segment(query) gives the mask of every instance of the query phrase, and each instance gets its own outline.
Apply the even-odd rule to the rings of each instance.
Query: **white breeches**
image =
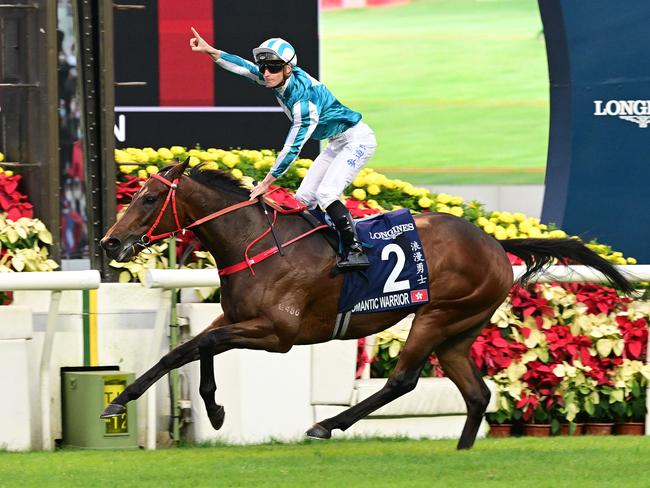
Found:
[[[373,132],[367,124],[360,122],[358,124],[335,137],[330,139],[325,149],[314,161],[304,178],[296,193],[296,198],[310,208],[314,208],[318,203],[324,210],[333,202],[339,199],[343,191],[351,182],[372,156],[377,146],[376,140]]]

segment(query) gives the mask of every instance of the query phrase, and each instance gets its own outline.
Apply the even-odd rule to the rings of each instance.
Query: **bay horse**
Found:
[[[427,358],[435,352],[444,372],[459,388],[467,407],[467,418],[457,446],[460,450],[472,447],[490,398],[490,392],[470,356],[470,347],[513,286],[513,271],[506,252],[522,257],[528,268],[518,282],[524,283],[556,258],[594,267],[627,294],[632,286],[616,268],[575,239],[514,239],[499,241],[464,219],[442,213],[422,213],[414,216],[429,274],[429,303],[390,311],[353,315],[342,339],[359,339],[386,329],[409,314],[415,313],[411,329],[394,371],[381,390],[337,415],[314,424],[306,433],[309,437],[327,439],[335,429],[345,430],[380,407],[414,389]],[[332,339],[343,276],[330,274],[336,263],[336,253],[320,232],[314,232],[296,243],[282,246],[284,251],[253,265],[254,277],[248,269],[221,277],[221,304],[224,312],[197,336],[175,348],[129,386],[107,406],[101,418],[123,414],[126,403],[140,397],[153,383],[173,369],[195,360],[200,360],[200,393],[212,426],[218,430],[224,422],[225,410],[215,402],[216,385],[213,368],[213,356],[237,348],[285,353],[294,346],[326,342]],[[215,259],[219,270],[241,263],[248,245],[270,228],[262,207],[249,199],[249,191],[225,172],[194,167],[186,175],[187,161],[165,168],[145,182],[120,220],[109,229],[100,243],[109,257],[124,262],[152,240],[163,237],[190,226]],[[310,223],[298,214],[279,215],[274,228],[277,240],[283,244],[313,228]],[[253,252],[277,248],[273,236],[269,232],[252,247]]]

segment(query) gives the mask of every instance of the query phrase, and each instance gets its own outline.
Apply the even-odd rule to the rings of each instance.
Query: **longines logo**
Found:
[[[650,100],[610,100],[606,102],[602,100],[595,100],[594,103],[595,108],[594,115],[599,116],[617,116],[621,119],[635,123],[641,128],[647,128],[650,124]]]

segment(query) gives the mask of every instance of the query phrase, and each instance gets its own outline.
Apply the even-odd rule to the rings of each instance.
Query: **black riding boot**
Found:
[[[325,209],[332,219],[337,230],[344,248],[344,257],[337,263],[337,267],[343,271],[354,270],[363,270],[368,268],[370,264],[368,259],[364,252],[362,245],[358,237],[353,220],[349,212],[342,202],[336,200]]]

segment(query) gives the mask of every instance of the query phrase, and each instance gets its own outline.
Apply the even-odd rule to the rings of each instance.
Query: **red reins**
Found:
[[[178,214],[176,206],[176,191],[178,187],[179,178],[177,177],[171,182],[158,174],[150,175],[165,184],[169,189],[166,199],[156,219],[150,228],[142,238],[142,242],[147,245],[156,240],[172,236],[180,231],[184,233],[186,230],[241,208],[252,205],[258,202],[258,199],[249,200],[235,204],[201,218],[185,227],[181,226],[178,218]],[[153,234],[170,202],[171,201],[174,218],[177,229],[174,231],[156,235]]]
[[[171,182],[159,174],[150,175],[170,188],[164,203],[155,221],[146,233],[142,236],[141,241],[145,247],[154,241],[175,235],[179,231],[184,232],[189,229],[241,208],[252,205],[258,202],[257,198],[235,204],[201,218],[185,227],[180,226],[176,204],[176,191],[178,187],[179,177],[177,177]],[[229,275],[248,268],[253,276],[256,276],[252,266],[277,253],[283,248],[319,230],[327,228],[327,225],[318,226],[288,241],[284,244],[270,248],[249,259],[248,254],[251,247],[271,232],[272,228],[276,221],[278,209],[274,207],[273,223],[264,233],[250,243],[245,249],[243,261],[234,265],[225,268],[219,271],[220,276]],[[153,233],[170,203],[170,201],[177,230],[156,235]],[[296,212],[304,210],[296,209]]]

